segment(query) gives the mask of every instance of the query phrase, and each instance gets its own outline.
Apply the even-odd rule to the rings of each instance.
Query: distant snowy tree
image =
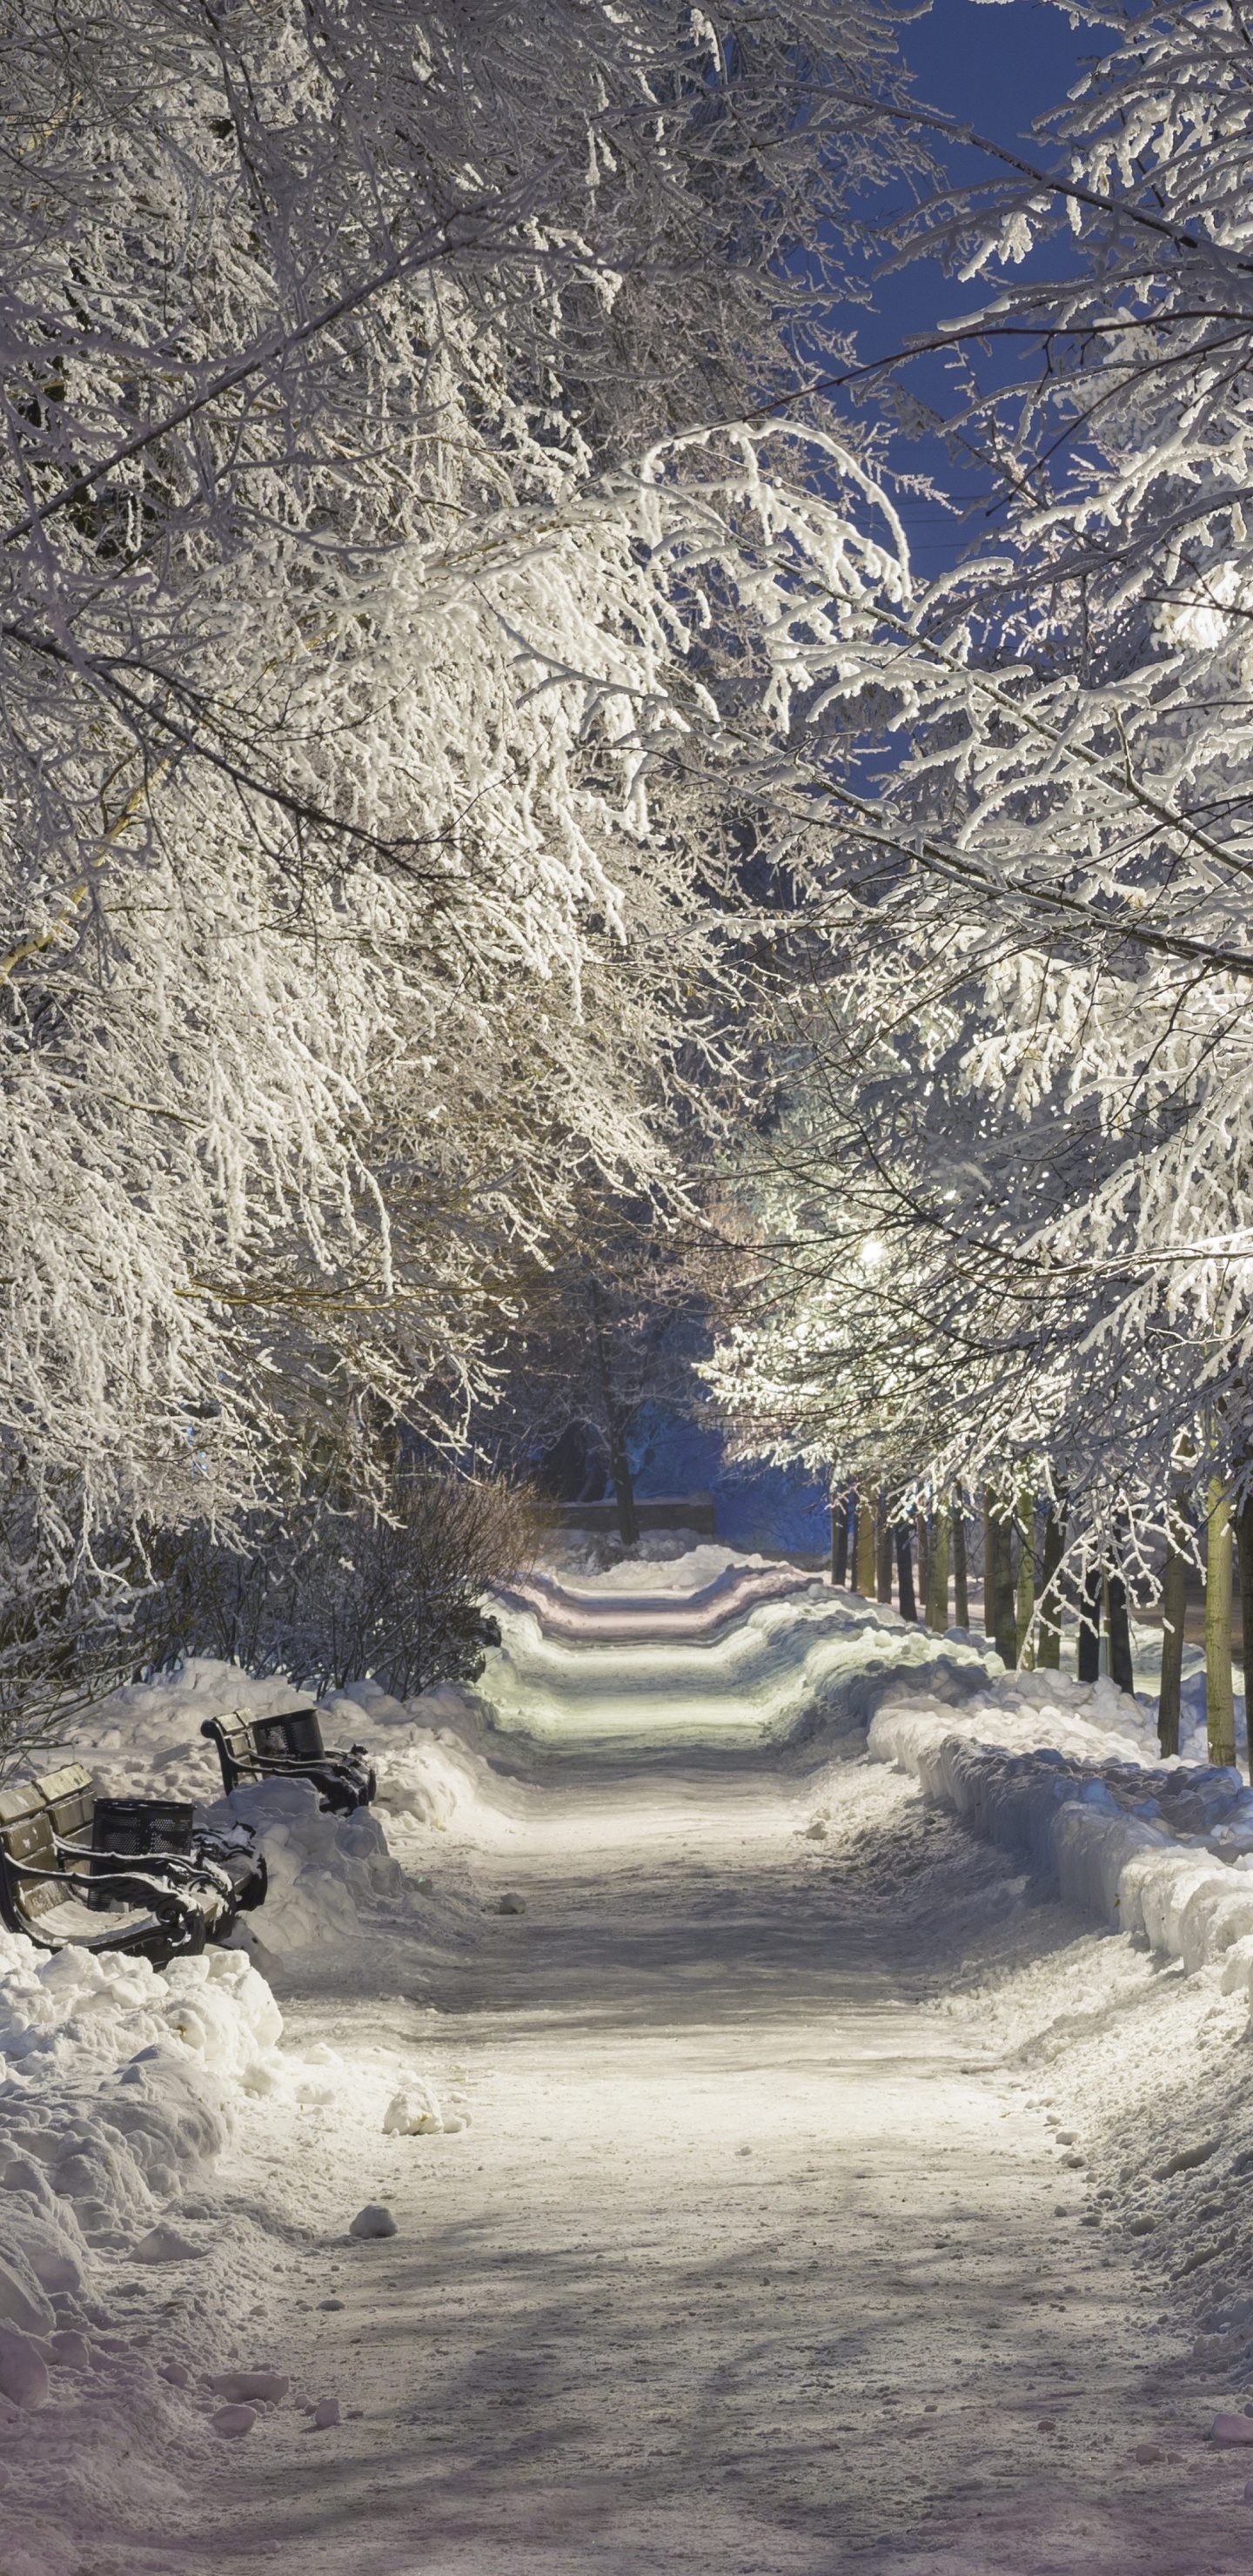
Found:
[[[604,1192],[587,1204],[572,1239],[518,1280],[518,1317],[493,1357],[499,1392],[475,1427],[488,1454],[503,1457],[559,1499],[602,1499],[607,1486],[616,1502],[620,1537],[629,1546],[639,1535],[629,1437],[645,1404],[694,1405],[704,1395],[694,1365],[705,1338],[707,1306],[697,1249],[703,1236],[695,1208],[678,1187],[665,1223],[646,1200],[629,1200]],[[599,1491],[586,1493],[589,1476]]]

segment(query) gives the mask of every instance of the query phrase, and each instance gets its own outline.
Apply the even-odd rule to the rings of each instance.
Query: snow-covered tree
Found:
[[[868,596],[834,636],[819,566],[798,569],[791,619],[795,676],[789,739],[758,773],[780,847],[805,858],[815,899],[794,966],[803,991],[829,994],[829,1027],[803,1032],[795,1120],[781,1139],[760,1211],[775,1318],[726,1353],[763,1424],[792,1412],[812,1446],[857,1414],[940,1475],[1044,1456],[1104,1527],[1165,1508],[1184,1451],[1199,1496],[1208,1473],[1246,1472],[1253,1375],[1253,1151],[1247,1000],[1252,973],[1248,664],[1253,565],[1246,525],[1253,275],[1247,33],[1238,9],[1208,5],[1136,18],[1084,9],[1115,32],[1111,52],[1043,133],[1037,165],[934,200],[903,228],[981,279],[984,303],[945,335],[965,371],[955,429],[981,445],[1005,501],[997,535],[914,601]],[[974,373],[979,339],[999,334],[1027,352],[1011,384],[982,394]],[[1050,233],[1067,243],[1052,283],[1014,269]]]
[[[437,1434],[462,1420],[517,1272],[570,1224],[581,1189],[669,1186],[662,1111],[726,1042],[730,1013],[691,1025],[691,995],[708,991],[734,871],[718,810],[679,756],[711,699],[693,571],[726,535],[726,472],[702,436],[793,384],[837,275],[840,206],[886,159],[872,107],[895,81],[889,12],[750,0],[724,12],[551,0],[524,11],[395,8],[386,0],[208,16],[175,0],[120,0],[89,20],[36,1],[10,32],[3,105],[2,761],[3,1440],[63,1551],[116,1515],[198,1516],[242,1502],[376,1398]],[[753,563],[740,616],[769,624],[770,602]]]

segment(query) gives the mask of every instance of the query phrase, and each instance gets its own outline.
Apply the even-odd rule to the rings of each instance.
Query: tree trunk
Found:
[[[992,1533],[990,1489],[985,1487],[982,1500],[983,1549],[983,1623],[985,1635],[991,1638],[995,1637],[995,1616],[993,1574],[995,1553],[995,1543]]]
[[[1107,1580],[1107,1615],[1110,1677],[1118,1688],[1129,1694],[1134,1693],[1134,1673],[1125,1582],[1120,1574],[1110,1571]]]
[[[927,1517],[923,1511],[917,1510],[914,1517],[918,1575],[918,1594],[925,1620],[929,1591],[930,1565],[930,1538]]]
[[[985,1595],[990,1593],[992,1604],[992,1632],[997,1650],[1008,1670],[1015,1668],[1017,1657],[1017,1630],[1008,1510],[990,1490],[985,1498],[985,1543],[991,1561],[985,1571]]]
[[[948,1626],[950,1515],[947,1506],[941,1499],[933,1515],[927,1595],[927,1624],[933,1633],[943,1634]]]
[[[954,1502],[951,1527],[954,1592],[954,1624],[964,1629],[969,1630],[968,1573],[966,1523],[961,1497],[957,1496]]]
[[[1080,1682],[1095,1683],[1100,1675],[1100,1631],[1104,1568],[1097,1562],[1086,1570],[1084,1581],[1077,1646],[1077,1676]]]
[[[837,1494],[833,1492],[831,1506],[831,1579],[833,1586],[842,1588],[846,1585],[848,1568],[849,1498],[846,1488]]]
[[[596,1280],[591,1280],[590,1293],[598,1371],[605,1414],[610,1458],[610,1472],[615,1494],[619,1533],[624,1547],[634,1546],[639,1540],[639,1525],[625,1440],[625,1419],[618,1405],[613,1388],[600,1294]]]
[[[1237,1546],[1243,1650],[1243,1675],[1245,1702],[1246,1741],[1249,1753],[1250,1774],[1253,1778],[1253,1492],[1250,1492],[1233,1515]]]
[[[875,1508],[873,1496],[858,1494],[856,1505],[854,1589],[868,1599],[873,1597],[875,1586]]]
[[[1212,1765],[1234,1765],[1235,1758],[1232,1658],[1231,1653],[1232,1561],[1230,1508],[1226,1489],[1221,1479],[1210,1479],[1207,1498],[1205,1633],[1208,1753]]]
[[[902,1521],[897,1527],[895,1535],[897,1564],[899,1612],[902,1618],[916,1623],[917,1615],[913,1576],[911,1535],[908,1523]]]
[[[615,1496],[619,1534],[624,1546],[631,1547],[638,1542],[640,1530],[628,1457],[620,1424],[616,1424],[610,1442],[610,1467]]]
[[[892,1530],[888,1514],[886,1493],[881,1492],[878,1498],[876,1526],[876,1596],[879,1603],[890,1606],[892,1598],[892,1563],[893,1559]]]
[[[1162,1650],[1158,1721],[1159,1744],[1163,1755],[1178,1755],[1179,1747],[1181,1678],[1185,1623],[1187,1562],[1184,1551],[1187,1486],[1176,1487],[1168,1509],[1168,1544],[1162,1582]]]
[[[1035,1659],[1032,1631],[1035,1607],[1035,1494],[1025,1489],[1019,1491],[1015,1511],[1015,1524],[1018,1532],[1019,1558],[1015,1608],[1015,1619],[1018,1665],[1026,1669],[1033,1668]]]
[[[1063,1500],[1060,1510],[1050,1501],[1047,1508],[1043,1544],[1042,1579],[1037,1632],[1036,1663],[1041,1669],[1058,1670],[1060,1665],[1062,1595],[1060,1571],[1065,1549],[1066,1504]]]

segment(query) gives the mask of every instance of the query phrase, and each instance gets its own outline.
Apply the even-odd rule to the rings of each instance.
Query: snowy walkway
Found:
[[[587,1648],[583,1698],[567,1700],[559,1761],[551,1744],[495,1834],[474,1850],[474,1939],[436,1971],[404,1923],[369,1943],[307,1955],[282,1994],[289,2035],[348,2053],[368,2037],[412,2050],[437,2080],[462,2083],[473,2121],[463,2136],[387,2138],[351,2108],[293,2138],[277,2115],[220,2174],[224,2197],[278,2250],[237,2359],[292,2372],[304,2390],[339,2394],[347,2420],[328,2434],[281,2409],[220,2450],[184,2536],[137,2569],[265,2568],[277,2576],[646,2576],[818,2576],[818,2571],[963,2571],[963,2576],[1165,2576],[1248,2569],[1253,2543],[1243,2457],[1200,2442],[1206,2401],[1181,2380],[1181,2346],[1135,2271],[1145,2249],[1101,2224],[1045,2127],[1043,2097],[972,2045],[972,2023],[936,2007],[982,1927],[1011,1920],[1021,1954],[1076,1940],[1059,1907],[1016,1908],[1014,1864],[923,1807],[909,1782],[859,1763],[839,1771],[827,1840],[804,1839],[798,1779],[742,1727],[692,1744],[673,1708],[665,1733],[607,1734]],[[347,2244],[344,2218],[374,2197],[395,2209],[395,2239]],[[477,1911],[507,1890],[525,1901],[520,1914]]]

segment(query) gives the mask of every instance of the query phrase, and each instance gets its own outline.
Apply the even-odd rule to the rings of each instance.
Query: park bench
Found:
[[[366,1747],[355,1743],[342,1752],[325,1748],[316,1711],[304,1709],[259,1717],[240,1711],[202,1721],[201,1734],[216,1744],[227,1795],[240,1786],[272,1778],[306,1780],[317,1790],[323,1811],[348,1814],[374,1800],[376,1782]]]
[[[74,1765],[0,1791],[0,1912],[7,1927],[54,1951],[68,1944],[147,1957],[155,1967],[203,1951],[206,1939],[223,1940],[241,1912],[263,1901],[267,1866],[253,1851],[245,1828],[225,1834],[195,1827],[193,1805],[175,1800],[97,1797],[88,1770]]]

